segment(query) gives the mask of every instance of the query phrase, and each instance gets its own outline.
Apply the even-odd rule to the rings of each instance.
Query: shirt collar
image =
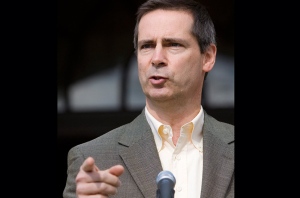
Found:
[[[203,136],[202,131],[204,120],[204,115],[202,105],[201,108],[199,112],[195,117],[195,118],[183,125],[182,127],[189,126],[191,122],[193,127],[192,132],[192,142],[197,149],[201,151],[202,151],[202,138]],[[159,134],[159,130],[163,130],[163,128],[164,126],[169,127],[171,126],[165,125],[163,124],[154,118],[147,109],[147,107],[145,107],[145,115],[148,122],[153,133],[157,148],[158,151],[160,151],[162,147],[162,143],[163,143],[161,135]]]

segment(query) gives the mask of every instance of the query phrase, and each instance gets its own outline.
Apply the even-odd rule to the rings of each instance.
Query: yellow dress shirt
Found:
[[[172,129],[169,125],[165,125],[156,120],[149,112],[145,106],[145,112],[146,118],[150,126],[153,133],[163,169],[163,170],[167,170],[172,172],[176,179],[176,183],[174,189],[175,191],[174,198],[199,198],[201,193],[202,180],[203,162],[203,138],[202,131],[204,119],[204,116],[202,108],[195,118],[181,127],[180,136],[176,146],[173,144],[172,139],[173,134]]]

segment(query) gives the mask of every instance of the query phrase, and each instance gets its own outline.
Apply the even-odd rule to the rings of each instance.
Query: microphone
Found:
[[[156,182],[158,188],[156,192],[156,198],[174,198],[174,187],[176,183],[176,180],[173,174],[169,171],[165,170],[166,171],[162,171],[157,175]]]

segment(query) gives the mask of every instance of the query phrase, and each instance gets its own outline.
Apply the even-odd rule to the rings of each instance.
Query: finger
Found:
[[[77,197],[75,198],[109,198],[109,195],[102,195],[96,194],[98,195],[77,195]]]
[[[92,183],[81,183],[77,185],[76,189],[76,193],[79,195],[97,195],[95,194],[106,196],[110,195],[114,195],[117,194],[117,187],[111,185],[107,183],[101,182],[96,182]]]
[[[124,172],[124,170],[123,166],[119,165],[116,165],[106,170],[90,171],[94,165],[95,168],[98,169],[94,163],[94,161],[91,157],[91,159],[85,161],[82,166],[82,170],[78,173],[76,178],[76,182],[85,182],[89,183],[96,182],[103,182],[113,186],[117,187],[121,185],[121,183],[118,177],[120,175]]]
[[[83,163],[81,167],[82,169],[83,170],[87,172],[98,171],[99,171],[98,167],[95,165],[95,161],[92,157],[88,157]]]
[[[112,167],[107,171],[110,173],[118,177],[122,174],[123,174],[124,171],[124,167],[120,165],[116,165]],[[117,178],[117,183],[113,184],[118,187],[121,185],[121,180],[120,182],[119,178]]]
[[[124,171],[124,167],[121,165],[114,165],[116,166],[111,166],[113,167],[109,168],[109,173],[110,173],[116,176],[120,176]]]

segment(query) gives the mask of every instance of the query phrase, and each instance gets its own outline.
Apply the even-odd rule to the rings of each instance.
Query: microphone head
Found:
[[[176,181],[176,180],[173,174],[172,173],[172,172],[165,170],[163,171],[161,171],[157,176],[156,181],[157,185],[161,180],[166,179],[168,179],[172,181],[172,184],[173,182],[175,187]]]

